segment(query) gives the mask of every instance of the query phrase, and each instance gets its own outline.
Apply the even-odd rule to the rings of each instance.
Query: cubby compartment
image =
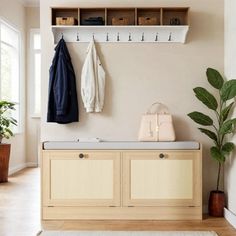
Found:
[[[138,8],[137,11],[137,25],[161,25],[161,9],[159,8]]]
[[[110,8],[112,9],[107,9],[107,25],[135,25],[135,8]]]
[[[105,13],[106,12],[105,8],[80,8],[79,15],[80,13],[80,25],[98,25],[105,25],[106,20]]]
[[[174,25],[172,26],[179,25],[189,25],[188,18],[188,14],[189,8],[163,8],[162,11],[162,17],[163,25]]]
[[[78,25],[78,8],[53,8],[52,11],[52,25]]]

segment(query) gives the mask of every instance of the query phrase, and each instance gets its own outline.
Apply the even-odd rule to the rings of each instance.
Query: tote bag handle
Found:
[[[167,106],[162,103],[158,102],[156,102],[152,104],[148,109],[146,113],[147,114],[169,114],[169,110]],[[156,111],[156,112],[152,112],[152,110],[155,105],[157,110]],[[158,108],[160,108],[160,112],[157,112],[158,110]]]

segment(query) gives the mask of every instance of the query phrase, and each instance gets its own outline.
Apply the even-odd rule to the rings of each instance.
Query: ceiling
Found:
[[[18,0],[25,6],[39,6],[40,0]]]

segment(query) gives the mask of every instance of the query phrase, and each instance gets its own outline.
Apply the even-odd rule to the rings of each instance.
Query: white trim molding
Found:
[[[15,165],[17,166],[11,167],[10,166],[9,171],[8,175],[10,176],[20,171],[25,168],[26,168],[26,163],[22,163],[24,164]]]
[[[38,164],[33,162],[27,162],[29,163],[25,163],[12,167],[9,168],[9,173],[8,175],[10,176],[26,168],[33,168],[38,167]]]
[[[232,212],[226,208],[224,208],[224,216],[227,221],[236,229],[236,215]]]
[[[205,204],[203,206],[203,214],[208,214],[208,206],[209,205]]]
[[[35,55],[40,55],[40,62],[41,60],[41,48],[37,49],[34,48],[34,37],[36,34],[40,35],[40,29],[38,28],[31,28],[29,32],[28,39],[30,43],[29,48],[30,49],[28,53],[29,60],[28,63],[29,67],[27,73],[28,73],[28,77],[32,79],[29,82],[30,94],[29,96],[33,99],[30,99],[29,104],[29,109],[30,117],[33,118],[41,118],[41,111],[38,112],[40,113],[36,113],[35,109],[36,109],[35,105],[37,100],[40,99],[40,96],[37,97],[34,95],[42,93],[41,92],[41,86],[37,86],[36,78],[35,73]]]
[[[39,167],[38,164],[39,163],[33,162],[27,162],[26,165],[27,168],[34,168]]]

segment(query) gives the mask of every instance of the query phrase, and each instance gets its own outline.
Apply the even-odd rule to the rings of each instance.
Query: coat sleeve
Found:
[[[82,69],[81,82],[81,94],[85,109],[86,109],[86,112],[94,112],[95,92],[95,74],[93,60],[93,56],[91,48],[88,52],[85,62]]]
[[[58,60],[58,64],[56,70],[55,81],[53,90],[54,94],[55,101],[56,107],[56,115],[65,115],[67,110],[68,110],[69,90],[68,85],[68,73],[66,65],[66,62],[63,56],[64,55],[60,55]]]
[[[97,89],[96,97],[95,108],[95,112],[101,112],[103,108],[104,104],[105,90],[105,72],[103,68],[99,58],[97,56],[97,62],[96,60],[97,66],[97,81],[96,85]]]

